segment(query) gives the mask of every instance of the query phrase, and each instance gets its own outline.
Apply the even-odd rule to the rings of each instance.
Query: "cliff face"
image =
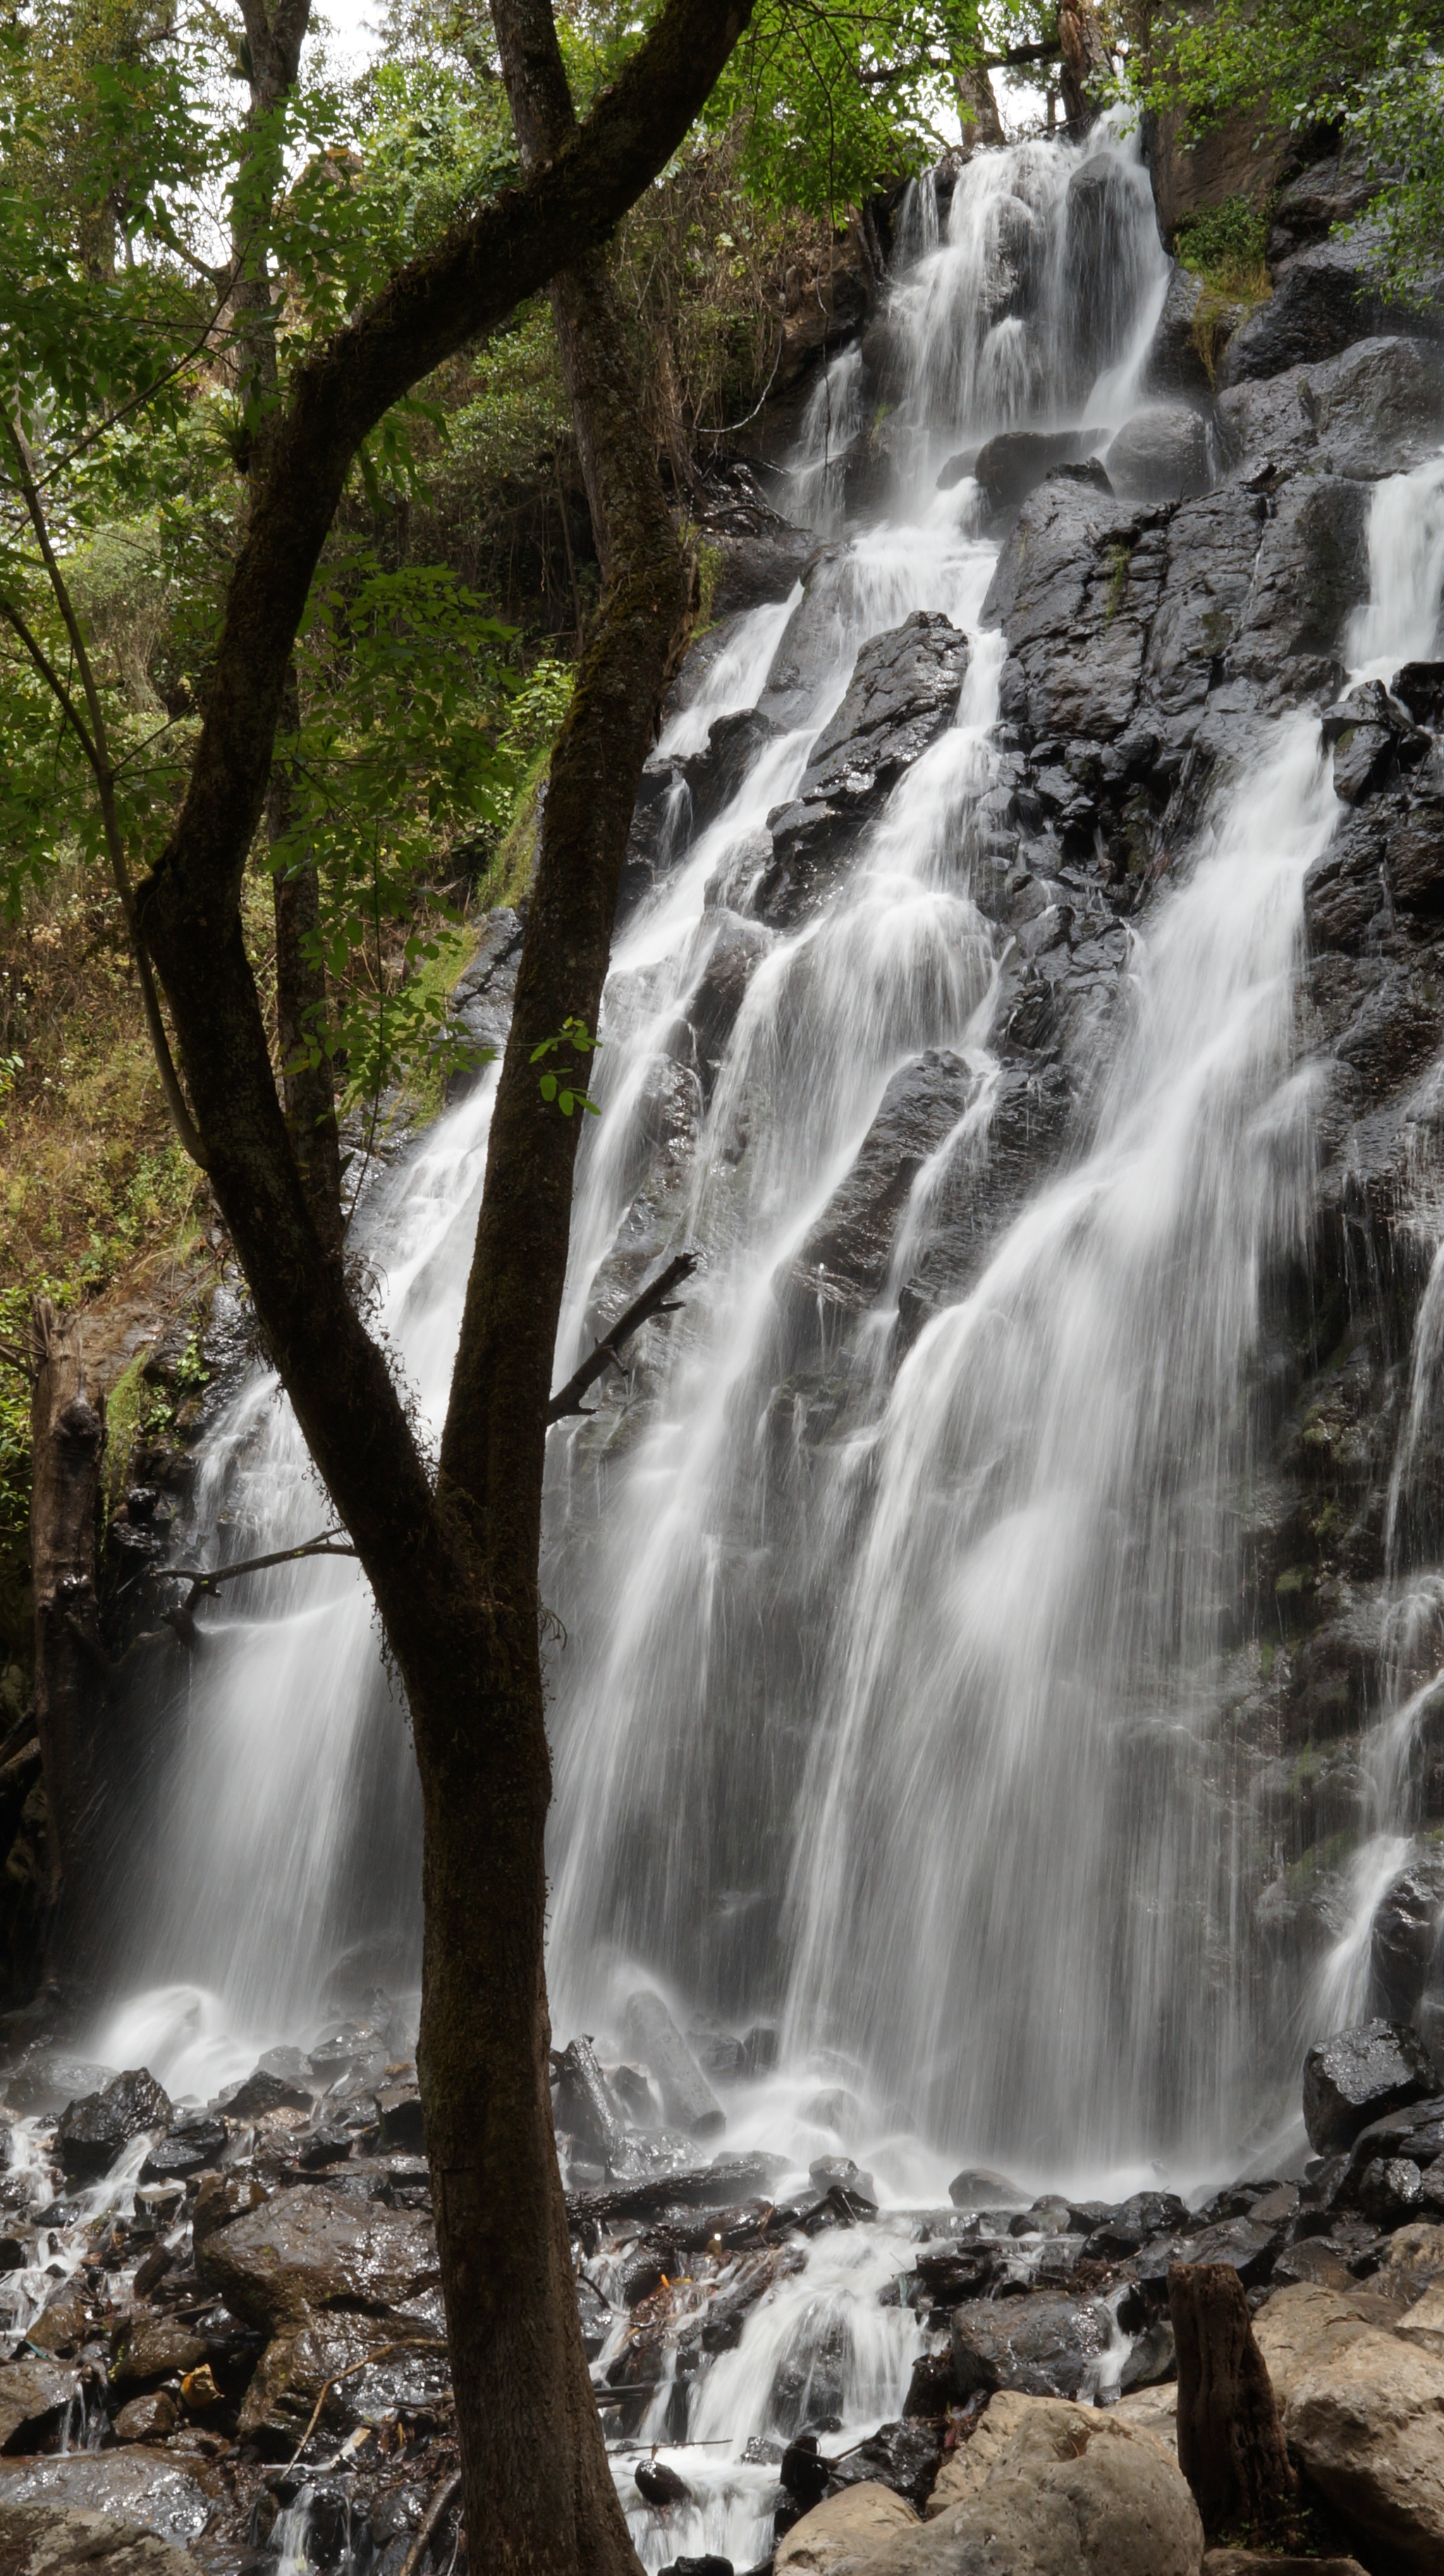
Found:
[[[1441,1522],[1430,1271],[1444,1227],[1439,1128],[1444,1017],[1444,668],[1419,665],[1346,692],[1363,654],[1351,627],[1370,595],[1370,511],[1380,482],[1428,466],[1444,426],[1444,363],[1432,316],[1380,306],[1360,249],[1327,238],[1348,176],[1327,160],[1293,180],[1275,215],[1273,295],[1205,357],[1194,329],[1197,285],[1175,271],[1154,339],[1144,404],[1111,444],[1010,435],[956,461],[979,478],[1002,546],[979,625],[1005,645],[993,781],[970,829],[968,883],[1000,963],[986,1104],[974,1055],[925,1043],[897,1072],[831,1201],[773,1287],[777,1316],[767,1454],[773,1511],[812,1512],[824,1462],[876,1418],[881,1320],[895,1311],[884,1381],[929,1321],[965,1296],[1044,1181],[1084,1157],[1130,1005],[1136,951],[1272,721],[1300,708],[1322,715],[1341,805],[1332,839],[1307,876],[1292,1053],[1309,1098],[1308,1176],[1297,1221],[1268,1249],[1217,1519],[1213,1649],[1194,1677],[1254,1972],[1299,1990],[1359,1912],[1356,1853],[1387,1817],[1400,1829],[1375,1923],[1373,2004],[1444,2029],[1436,1924],[1444,1898],[1444,1721],[1425,1688],[1438,1668]],[[937,616],[875,638],[803,784],[708,889],[716,937],[648,1081],[628,1214],[593,1282],[593,1313],[604,1316],[647,1275],[698,1201],[711,1106],[751,979],[777,939],[828,913],[879,801],[936,738],[933,710],[967,666],[968,646]],[[753,713],[714,725],[705,748],[655,767],[636,835],[634,889],[665,880],[680,858],[657,821],[685,785],[700,823],[789,719],[838,617],[847,553],[837,541],[815,550]],[[897,335],[884,304],[869,320],[839,488],[886,511],[898,452],[877,407],[898,384]],[[801,1551],[758,1614],[775,1669],[824,1668],[832,1607],[823,1563]],[[797,555],[732,477],[733,558],[746,520],[747,599],[785,596]],[[583,1445],[604,1476],[627,1455],[665,1364],[660,1342],[633,1372],[631,1408],[608,1406]],[[914,1183],[974,1104],[979,1137],[916,1209]],[[677,703],[696,693],[743,631],[739,616],[697,646]],[[1385,1783],[1379,1715],[1424,1692],[1423,1706],[1394,1728]],[[766,1942],[755,1928],[734,1979],[743,1988]],[[749,1139],[727,1146],[744,1189]]]

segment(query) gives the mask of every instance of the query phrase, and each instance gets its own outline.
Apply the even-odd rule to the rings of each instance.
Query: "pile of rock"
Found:
[[[0,2241],[0,2307],[16,2322],[0,2366],[0,2565],[19,2576],[76,2563],[135,2576],[194,2576],[196,2563],[263,2569],[299,2552],[321,2567],[399,2570],[437,2492],[455,2471],[454,2420],[414,2063],[389,2056],[384,2021],[341,2024],[311,2053],[274,2051],[208,2108],[176,2108],[146,2070],[79,2069],[57,2052],[35,2050],[10,2073],[0,2125],[0,2196],[11,2233]],[[56,2085],[78,2074],[93,2081],[54,2113]],[[437,2528],[449,2556],[455,2512]]]

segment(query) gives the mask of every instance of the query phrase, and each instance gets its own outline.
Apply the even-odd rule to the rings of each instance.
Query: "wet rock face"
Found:
[[[1379,2011],[1390,2021],[1411,2021],[1426,1992],[1444,1983],[1444,1854],[1437,1851],[1420,1856],[1391,1883],[1375,1912],[1371,1935],[1371,1974]]]
[[[972,468],[989,509],[998,514],[1018,507],[1057,465],[1081,461],[1096,443],[1087,433],[1070,431],[1054,433],[1019,430],[1000,433],[983,445]]]
[[[1113,2321],[1105,2306],[1044,2292],[1030,2298],[972,2305],[955,2313],[951,2331],[953,2390],[962,2401],[981,2390],[1010,2389],[1029,2395],[1076,2397],[1096,2382],[1099,2364],[1112,2339]]]
[[[795,799],[767,816],[774,851],[753,897],[756,914],[773,926],[790,927],[833,882],[867,824],[877,816],[900,777],[944,730],[954,714],[969,660],[969,643],[940,613],[919,611],[897,630],[874,638],[863,647],[843,702],[816,742]]]
[[[802,1246],[792,1273],[801,1293],[849,1311],[861,1311],[872,1304],[884,1284],[898,1222],[919,1173],[978,1097],[979,1075],[962,1056],[931,1049],[893,1077],[851,1172]]]
[[[167,2128],[173,2109],[164,2091],[144,2069],[123,2073],[102,2091],[68,2103],[57,2126],[57,2146],[68,2180],[87,2183],[105,2173],[132,2138],[147,2130]]]
[[[340,2300],[363,2301],[381,2309],[411,2296],[436,2274],[435,2235],[428,2219],[416,2212],[391,2212],[341,2199],[323,2185],[291,2189],[208,2235],[197,2259],[203,2281],[239,2316],[276,2331]]]
[[[1331,359],[1358,341],[1419,327],[1420,316],[1412,308],[1390,305],[1380,294],[1369,263],[1372,237],[1366,229],[1343,241],[1322,241],[1287,258],[1276,268],[1273,295],[1256,309],[1229,342],[1220,373],[1225,386],[1276,376],[1293,365]]]
[[[1190,499],[1206,491],[1212,479],[1207,425],[1199,410],[1181,405],[1159,405],[1138,414],[1117,433],[1102,459],[1110,482],[1121,498],[1147,501]]]
[[[1440,2078],[1416,2032],[1408,2027],[1377,2020],[1342,2033],[1306,2054],[1304,2070],[1304,2116],[1311,2144],[1321,2153],[1351,2147],[1362,2132],[1387,2115],[1429,2098],[1437,2091]]]
[[[785,600],[800,576],[814,545],[811,533],[780,518],[767,501],[751,467],[743,459],[713,469],[703,487],[696,518],[704,547],[710,551],[711,617],[721,621],[766,604]]]

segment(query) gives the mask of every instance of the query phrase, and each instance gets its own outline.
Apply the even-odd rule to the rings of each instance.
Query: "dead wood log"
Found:
[[[1224,2263],[1174,2264],[1169,2273],[1169,2305],[1178,2361],[1178,2457],[1209,2538],[1222,2531],[1267,2529],[1294,2493],[1296,2483],[1288,2458],[1267,2367],[1255,2339],[1243,2286],[1235,2269]]]
[[[108,1659],[100,1639],[96,1573],[96,1532],[101,1468],[106,1436],[103,1398],[97,1405],[87,1394],[79,1321],[60,1314],[48,1298],[31,1303],[26,1353],[31,1384],[32,1482],[30,1530],[36,1660],[36,1722],[60,1871],[72,1871],[80,1858],[98,1787],[98,1756]]]

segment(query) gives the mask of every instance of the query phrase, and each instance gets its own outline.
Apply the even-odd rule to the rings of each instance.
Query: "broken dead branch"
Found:
[[[599,1342],[563,1387],[551,1398],[546,1416],[548,1426],[573,1415],[589,1418],[596,1408],[587,1408],[580,1399],[612,1364],[621,1369],[620,1348],[644,1323],[656,1316],[678,1311],[681,1303],[669,1293],[699,1267],[700,1253],[689,1251],[678,1254],[620,1316],[603,1341]]]

